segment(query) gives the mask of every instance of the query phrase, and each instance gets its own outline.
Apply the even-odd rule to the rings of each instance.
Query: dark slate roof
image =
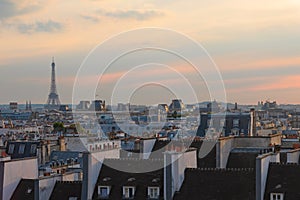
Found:
[[[187,148],[191,147],[197,149],[197,167],[209,167],[213,168],[216,167],[216,145],[213,145],[212,149],[210,149],[210,150],[205,157],[201,158],[199,157],[199,153],[200,149],[202,146],[203,142],[202,140],[198,140],[188,141],[182,140],[184,141],[172,141],[173,146],[183,146]],[[156,141],[152,150],[152,152],[150,156],[150,158],[157,158],[162,159],[165,157],[164,156],[162,152],[164,152],[167,145],[169,145],[171,141],[169,140],[156,140]]]
[[[200,199],[207,200],[255,200],[255,173],[254,169],[250,168],[244,169],[227,169],[205,168],[200,168],[196,169],[185,169],[185,178],[180,191],[175,193],[174,200],[179,200],[183,199],[196,200]]]
[[[137,159],[105,159],[102,166],[94,191],[93,195],[93,199],[100,199],[98,196],[98,186],[111,186],[109,197],[105,199],[122,199],[122,190],[123,186],[135,186],[136,190],[134,199],[146,199],[147,195],[147,190],[148,186],[155,186],[160,188],[160,194],[161,200],[163,197],[163,160],[154,159],[143,159],[145,160]],[[121,165],[122,166],[131,171],[137,170],[137,172],[143,170],[150,170],[152,166],[157,168],[156,170],[142,173],[130,173],[120,169]]]
[[[50,199],[51,200],[69,200],[70,197],[77,197],[78,200],[82,199],[81,198],[81,194],[82,182],[80,181],[57,181],[51,194]]]
[[[272,151],[272,148],[256,148],[249,147],[245,148],[236,148],[232,149],[228,158],[227,167],[228,168],[255,168],[256,166],[256,157],[260,154],[270,152]]]
[[[256,166],[256,158],[258,155],[258,153],[239,153],[231,152],[228,158],[228,160],[226,168],[248,168],[246,167],[255,168]]]
[[[264,200],[269,200],[270,196],[270,193],[284,193],[284,199],[293,200],[299,200],[300,198],[299,182],[300,176],[300,165],[296,164],[286,164],[274,163],[270,163],[268,173],[266,187]]]
[[[236,148],[232,150],[229,155],[226,168],[255,168],[256,166],[256,158],[260,152],[260,149],[252,148]]]
[[[34,182],[36,180],[30,179],[21,179],[11,198],[11,200],[21,200],[19,199],[26,200],[34,200],[34,195],[35,191]]]
[[[197,150],[197,167],[200,168],[208,167],[211,168],[215,168],[216,166],[216,145],[209,151],[205,157],[201,158],[199,157],[199,153],[201,146],[202,148],[203,141],[195,141],[195,140],[191,143],[190,147],[196,148]]]
[[[33,157],[37,156],[37,149],[40,145],[40,142],[30,141],[9,141],[6,148],[6,153],[11,156],[12,159],[16,159],[23,158]],[[12,154],[9,150],[10,150],[10,145],[12,145],[14,146]],[[21,147],[24,146],[24,151],[21,151]],[[35,145],[35,148],[32,148],[33,145]]]
[[[83,165],[83,163],[81,154],[82,154],[81,152],[71,151],[52,151],[50,155],[50,161],[58,161],[63,160],[65,164],[66,162],[67,164],[67,160],[72,158],[73,159],[77,160],[80,164],[81,168]]]
[[[282,163],[286,163],[287,161],[287,152],[280,152],[280,162]],[[300,162],[300,156],[299,158],[299,164]]]

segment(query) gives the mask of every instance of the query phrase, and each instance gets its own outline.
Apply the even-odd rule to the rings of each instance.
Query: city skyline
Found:
[[[299,44],[300,36],[300,4],[296,0],[284,1],[267,1],[263,3],[258,1],[246,1],[241,5],[237,0],[204,2],[205,1],[145,1],[141,2],[107,1],[100,1],[92,0],[88,1],[60,2],[52,0],[45,2],[36,0],[19,2],[11,0],[0,1],[0,41],[2,45],[0,56],[1,81],[0,90],[0,104],[6,104],[10,101],[16,101],[21,102],[31,98],[33,103],[46,103],[50,84],[51,62],[52,56],[55,56],[57,79],[57,87],[62,103],[71,103],[74,78],[81,63],[91,50],[100,43],[113,35],[136,28],[149,27],[158,27],[171,29],[187,35],[203,45],[219,68],[225,84],[228,102],[238,102],[242,104],[255,104],[259,101],[268,99],[275,100],[279,103],[300,103],[300,96],[296,94],[300,91],[300,60],[299,56],[300,48]],[[185,71],[185,67],[173,62],[174,67]],[[110,74],[110,78],[119,78],[117,72]],[[203,97],[203,101],[208,99]]]

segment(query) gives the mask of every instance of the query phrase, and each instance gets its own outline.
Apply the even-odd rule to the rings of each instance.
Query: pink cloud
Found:
[[[249,89],[251,90],[254,91],[263,91],[274,90],[285,89],[289,89],[293,88],[296,89],[300,89],[300,75],[290,75],[292,76],[279,77],[275,77],[273,82],[268,84],[256,86]]]
[[[300,65],[300,57],[274,57],[272,58],[264,59],[255,61],[248,64],[249,67],[252,66],[268,68],[273,68],[275,66],[287,66],[296,65]]]

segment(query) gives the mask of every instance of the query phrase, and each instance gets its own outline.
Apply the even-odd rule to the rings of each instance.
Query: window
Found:
[[[158,199],[159,197],[159,187],[148,187],[148,195],[150,199]]]
[[[28,193],[26,194],[30,194],[32,191],[31,187],[30,189],[29,187],[26,192]]]
[[[237,126],[238,128],[239,124],[239,119],[233,119],[233,126]]]
[[[101,197],[108,197],[109,196],[110,188],[109,186],[98,186],[98,196]]]
[[[239,135],[239,131],[241,131],[237,128],[235,128],[231,129],[232,136],[233,135],[239,136],[237,135]]]
[[[8,154],[13,154],[15,145],[14,144],[11,144],[9,145]]]
[[[284,195],[282,194],[284,193],[271,193],[270,196],[270,200],[283,200]]]
[[[24,154],[25,146],[25,144],[20,144],[19,147],[19,149],[18,153],[20,154]]]
[[[130,187],[126,186],[127,187],[123,187],[123,194],[124,198],[133,198],[134,197],[135,189],[134,187]]]
[[[226,120],[225,119],[221,119],[220,122],[220,126],[221,128],[225,126],[225,122]]]
[[[213,122],[212,119],[208,119],[207,122],[207,126],[209,127],[213,126]]]
[[[37,145],[36,144],[32,144],[31,147],[30,152],[31,154],[35,154],[36,152]]]

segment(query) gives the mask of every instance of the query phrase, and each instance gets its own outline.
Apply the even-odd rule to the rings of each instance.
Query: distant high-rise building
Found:
[[[55,70],[55,64],[54,59],[53,57],[51,66],[52,68],[51,79],[50,94],[49,92],[46,108],[51,109],[58,109],[60,105],[60,102],[56,87],[56,83]]]
[[[217,133],[222,133],[222,136],[239,135],[244,135],[253,136],[255,133],[255,111],[251,110],[249,114],[249,112],[245,113],[239,112],[234,112],[212,113],[202,113],[200,116],[200,124],[198,128],[197,135],[198,136],[202,137],[209,136],[206,134],[210,134],[212,130]]]
[[[93,111],[101,111],[105,110],[105,101],[99,100],[94,100],[90,106],[89,109]]]
[[[171,104],[169,106],[169,111],[172,112],[176,112],[174,111],[178,112],[182,112],[185,108],[185,105],[183,103],[181,99],[173,99]]]
[[[276,101],[274,101],[272,102],[267,100],[263,105],[262,103],[262,110],[274,109],[277,108],[277,104]]]
[[[31,101],[26,101],[26,104],[25,111],[31,111],[32,109]]]
[[[76,109],[81,110],[88,110],[90,106],[90,101],[89,101],[84,100],[80,101],[76,108]]]
[[[128,111],[130,108],[130,104],[128,103],[126,104],[122,103],[118,103],[117,108],[118,111]]]
[[[18,103],[16,102],[10,102],[9,106],[10,110],[17,110],[18,108]]]
[[[28,110],[32,111],[30,110],[32,110],[32,106],[31,101],[29,101]]]

